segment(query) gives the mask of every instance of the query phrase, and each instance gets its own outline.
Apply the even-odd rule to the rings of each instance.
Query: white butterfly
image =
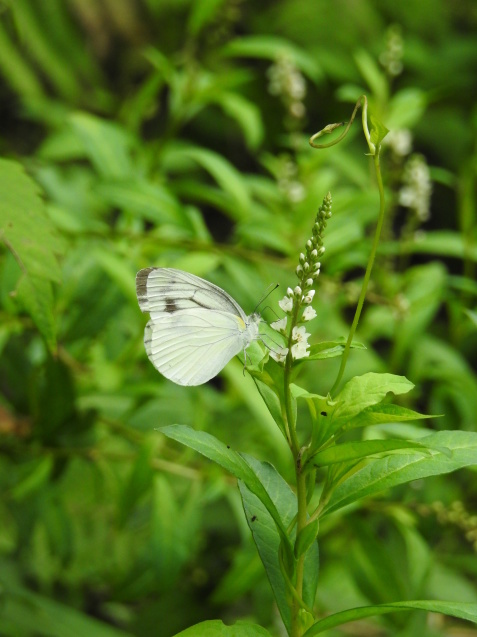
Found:
[[[140,309],[144,312],[149,312],[151,317],[145,328],[144,341],[146,352],[154,367],[167,378],[180,385],[201,385],[217,375],[230,360],[241,351],[246,349],[252,341],[258,338],[260,317],[256,312],[247,316],[235,300],[221,288],[199,277],[176,269],[166,268],[147,268],[139,271],[136,277],[136,290]]]

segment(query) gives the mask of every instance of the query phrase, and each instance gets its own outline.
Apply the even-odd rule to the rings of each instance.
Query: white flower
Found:
[[[292,339],[293,341],[298,343],[302,343],[306,346],[308,345],[307,340],[309,338],[310,334],[306,332],[306,328],[303,326],[299,326],[301,327],[294,326],[296,327],[293,327],[292,335]]]
[[[432,190],[432,186],[429,168],[424,157],[420,155],[413,155],[406,164],[403,177],[403,185],[399,193],[399,202],[402,206],[407,207],[413,210],[419,220],[424,222],[430,217],[430,201]]]
[[[392,152],[396,155],[402,157],[409,155],[412,150],[412,135],[410,129],[398,129],[389,132],[386,137],[383,143],[391,148]]]
[[[312,302],[315,292],[315,290],[311,290],[304,296],[303,301],[304,304],[309,304]]]
[[[281,319],[271,323],[270,326],[273,329],[279,332],[285,332],[287,324],[287,317],[285,317]]]
[[[277,350],[271,350],[270,352],[270,356],[277,362],[282,362],[285,360],[289,350],[288,349],[283,347],[277,346]]]
[[[307,306],[302,315],[302,321],[309,321],[313,319],[317,316],[316,312],[313,307]]]
[[[293,299],[288,296],[286,296],[278,302],[279,307],[283,310],[283,311],[288,313],[292,311],[293,307]]]
[[[310,353],[308,348],[308,344],[304,342],[299,342],[294,345],[291,347],[292,355],[293,359],[296,360],[301,358],[308,357]]]

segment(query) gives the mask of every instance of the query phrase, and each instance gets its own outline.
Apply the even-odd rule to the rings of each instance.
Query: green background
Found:
[[[156,428],[180,422],[213,434],[225,443],[270,462],[290,481],[293,475],[286,445],[238,359],[229,363],[218,378],[199,388],[182,388],[163,379],[148,361],[141,341],[146,320],[136,304],[134,277],[140,267],[169,266],[191,271],[220,285],[250,314],[269,284],[279,282],[282,290],[268,298],[265,320],[276,321],[277,301],[295,280],[294,270],[323,196],[332,191],[334,212],[327,229],[310,342],[347,337],[378,213],[378,194],[358,121],[343,144],[328,150],[311,150],[307,138],[327,124],[347,120],[359,95],[367,93],[371,111],[391,130],[382,160],[387,202],[386,225],[357,338],[368,349],[352,351],[345,378],[371,371],[406,375],[417,387],[399,403],[420,412],[442,415],[426,424],[435,430],[477,430],[476,249],[477,111],[474,104],[477,69],[477,4],[471,0],[406,2],[353,0],[47,0],[0,1],[0,452],[0,634],[8,636],[169,637],[200,620],[248,618],[280,636],[278,611],[247,527],[235,481],[216,466],[161,435]],[[477,483],[473,469],[401,487],[328,517],[320,530],[321,575],[316,606],[323,615],[353,606],[415,598],[477,602]],[[405,613],[359,624],[365,635],[444,636],[458,620]],[[305,365],[300,385],[325,395],[335,380],[338,358]],[[421,424],[382,427],[380,435],[419,437]]]

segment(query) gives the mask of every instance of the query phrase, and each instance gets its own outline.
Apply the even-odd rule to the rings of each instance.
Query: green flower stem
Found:
[[[290,435],[290,445],[294,460],[296,479],[297,501],[296,532],[297,537],[307,522],[307,480],[299,460],[300,456],[300,448],[296,428],[296,422],[293,412],[292,399],[290,387],[291,376],[293,361],[292,350],[293,340],[292,342],[293,329],[296,325],[301,304],[295,297],[293,310],[291,317],[288,336],[288,351],[285,364],[284,379],[284,389],[286,418]],[[296,565],[295,582],[293,589],[291,629],[290,637],[301,637],[303,629],[299,614],[300,609],[306,607],[302,599],[304,574],[305,553],[298,558]]]
[[[341,381],[346,365],[352,341],[357,328],[364,302],[379,242],[384,219],[385,206],[384,195],[384,191],[381,173],[379,157],[379,149],[373,157],[380,199],[380,210],[371,252],[368,262],[357,306],[353,321],[341,360],[341,363],[336,380],[330,392],[331,396],[335,393]]]
[[[290,384],[293,359],[291,350],[292,346],[292,339],[293,329],[296,325],[300,306],[296,298],[295,301],[291,317],[287,344],[288,350],[285,363],[284,380],[284,393],[286,418],[291,441],[291,448],[295,462],[299,453],[299,444],[296,429],[296,422],[293,414],[292,399],[290,388]]]
[[[295,463],[296,476],[297,498],[298,509],[297,516],[297,524],[296,531],[297,537],[302,529],[306,526],[307,520],[307,485],[306,476],[301,472],[301,468]],[[295,588],[298,598],[302,601],[303,591],[304,570],[305,562],[305,552],[297,559],[296,570],[296,581]],[[299,609],[303,606],[303,602],[297,603],[296,598],[294,601],[292,611],[291,637],[301,637],[303,630],[299,616]]]

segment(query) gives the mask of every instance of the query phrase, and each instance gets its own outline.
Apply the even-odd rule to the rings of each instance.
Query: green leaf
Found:
[[[388,95],[388,83],[384,73],[380,70],[372,56],[365,49],[360,49],[355,53],[354,58],[360,72],[367,83],[377,101],[383,104],[386,102]]]
[[[473,244],[467,244],[462,234],[448,230],[436,230],[423,233],[418,233],[408,241],[400,241],[384,243],[380,246],[380,250],[385,254],[428,254],[459,258],[461,259],[465,258],[473,261],[477,261],[477,246]]]
[[[125,131],[118,126],[100,118],[86,113],[77,112],[70,116],[70,121],[79,139],[82,143],[86,154],[100,175],[109,179],[130,179],[134,172],[129,153],[130,141]]]
[[[266,571],[285,626],[290,627],[291,617],[286,584],[281,571],[278,558],[280,547],[281,539],[271,516],[255,494],[251,492],[243,482],[239,482],[239,487],[242,498],[247,521]],[[296,497],[288,485],[272,466],[268,463],[262,463],[247,455],[245,458],[265,487],[276,507],[286,527],[290,526],[297,514],[297,504]],[[308,550],[305,560],[304,591],[304,600],[307,605],[312,606],[314,602],[318,580],[319,566],[318,546],[315,542]]]
[[[257,388],[266,406],[279,428],[285,439],[287,438],[285,421],[283,417],[283,410],[282,405],[284,404],[283,385],[283,377],[284,371],[283,367],[273,361],[267,354],[260,362],[257,366],[248,366],[247,370],[253,378]]]
[[[254,103],[238,94],[230,92],[222,92],[214,97],[215,101],[223,110],[228,115],[235,120],[242,130],[249,148],[253,150],[259,146],[264,136],[264,129],[260,110]]]
[[[18,300],[30,316],[45,340],[50,350],[54,350],[56,343],[56,332],[53,311],[54,300],[51,282],[59,282],[61,278],[61,270],[56,256],[64,252],[64,244],[57,236],[54,227],[46,213],[38,185],[26,175],[22,166],[16,162],[0,159],[0,240],[12,254],[22,272],[17,288]]]
[[[308,462],[312,461],[314,466],[318,467],[355,460],[364,459],[374,455],[407,449],[414,449],[422,452],[428,452],[429,448],[424,444],[415,441],[397,440],[391,440],[368,440],[344,443],[330,447],[311,456]]]
[[[29,276],[35,276],[60,283],[61,277],[61,271],[56,255],[62,254],[65,248],[63,243],[55,233],[55,228],[46,214],[43,201],[40,195],[40,188],[25,172],[20,164],[10,160],[0,159],[0,239],[12,253],[23,271]]]
[[[187,159],[192,160],[198,164],[212,175],[222,189],[232,197],[237,208],[237,218],[248,217],[251,205],[248,187],[245,180],[237,169],[221,155],[205,148],[183,147],[176,146],[168,150],[165,159],[166,163],[170,163],[177,168],[181,167]]]
[[[432,449],[446,448],[452,452],[450,457],[441,453],[436,453],[430,456],[419,456],[415,453],[409,454],[395,455],[377,460],[357,471],[336,487],[323,511],[327,513],[337,510],[355,501],[401,484],[431,476],[449,473],[467,466],[477,465],[477,433],[458,431],[442,431],[422,438],[418,441]]]
[[[312,637],[324,631],[349,622],[373,616],[386,614],[394,612],[410,610],[421,610],[448,615],[475,623],[477,623],[477,604],[461,602],[429,601],[419,601],[413,601],[397,602],[356,608],[340,612],[327,617],[317,622],[305,633],[303,637]]]
[[[2,597],[3,597],[1,614],[3,622],[7,623],[11,622],[23,634],[35,634],[47,637],[93,637],[132,637],[131,633],[120,630],[83,614],[73,608],[64,605],[44,596],[16,587],[10,587],[3,581]]]
[[[391,130],[414,127],[419,122],[426,108],[428,99],[426,95],[421,89],[410,87],[401,90],[394,94],[389,104],[386,116],[386,122]]]
[[[136,460],[132,466],[128,478],[119,493],[118,512],[118,521],[120,526],[123,526],[136,505],[145,492],[151,488],[153,483],[154,473],[152,462],[155,450],[153,446],[146,441],[140,449]]]
[[[400,406],[392,404],[377,404],[367,408],[348,421],[342,428],[342,432],[352,429],[375,425],[387,423],[411,421],[437,417],[435,416],[422,414]]]
[[[319,527],[319,520],[317,519],[312,522],[308,523],[304,528],[302,528],[296,539],[294,550],[296,558],[298,558],[306,552],[313,544],[317,538]]]
[[[248,489],[262,502],[273,519],[281,537],[283,545],[289,556],[293,555],[292,550],[285,526],[275,505],[266,489],[243,456],[229,448],[213,436],[203,431],[197,431],[187,426],[181,425],[170,425],[160,429],[161,433],[197,451],[218,464],[244,482]]]
[[[165,224],[188,225],[184,221],[179,203],[173,195],[162,185],[148,182],[144,180],[128,181],[123,179],[119,181],[102,182],[95,188],[99,195],[110,205],[116,207],[159,225]]]
[[[14,45],[7,33],[6,25],[8,21],[4,20],[0,23],[0,68],[3,76],[13,89],[26,99],[39,98],[43,95],[43,89],[41,83],[34,72],[20,54],[20,48]]]
[[[59,94],[69,100],[75,100],[79,97],[81,90],[76,73],[72,72],[71,66],[65,64],[51,36],[51,31],[45,30],[41,17],[36,15],[34,5],[24,0],[19,0],[11,4],[16,20],[21,27],[22,38],[31,57],[40,68]]]
[[[18,300],[31,317],[41,335],[42,335],[50,351],[54,351],[56,347],[56,326],[53,314],[54,296],[51,282],[42,278],[35,276],[21,276],[17,289],[17,296]]]
[[[180,575],[181,569],[193,550],[198,531],[197,524],[198,516],[194,515],[197,498],[179,508],[172,486],[164,475],[156,474],[153,481],[151,521],[151,535],[145,560],[151,565],[154,570],[157,583],[161,590],[169,590]]]
[[[345,348],[346,343],[345,338],[333,341],[326,341],[311,345],[310,350],[310,355],[305,359],[299,359],[299,363],[311,360],[319,360],[341,356]],[[366,349],[365,345],[359,342],[353,341],[350,348],[357,349]]]
[[[371,128],[370,133],[370,138],[373,143],[377,146],[379,146],[390,130],[376,118],[372,115],[370,115]]]
[[[333,414],[333,418],[334,422],[348,420],[368,407],[381,401],[390,392],[397,395],[409,392],[415,386],[411,382],[404,377],[391,374],[368,373],[361,376],[355,377],[348,381],[335,400],[337,404]]]
[[[281,56],[288,56],[296,66],[311,79],[316,82],[323,78],[323,73],[315,58],[286,39],[269,35],[259,35],[236,38],[226,45],[222,51],[223,55],[234,57],[248,57],[264,59],[275,61]]]
[[[197,35],[205,26],[216,18],[217,14],[225,0],[204,0],[192,4],[188,22],[188,32],[193,35]]]
[[[270,637],[270,633],[264,628],[258,625],[239,621],[230,626],[225,625],[221,620],[208,620],[180,632],[174,637],[265,637]]]

